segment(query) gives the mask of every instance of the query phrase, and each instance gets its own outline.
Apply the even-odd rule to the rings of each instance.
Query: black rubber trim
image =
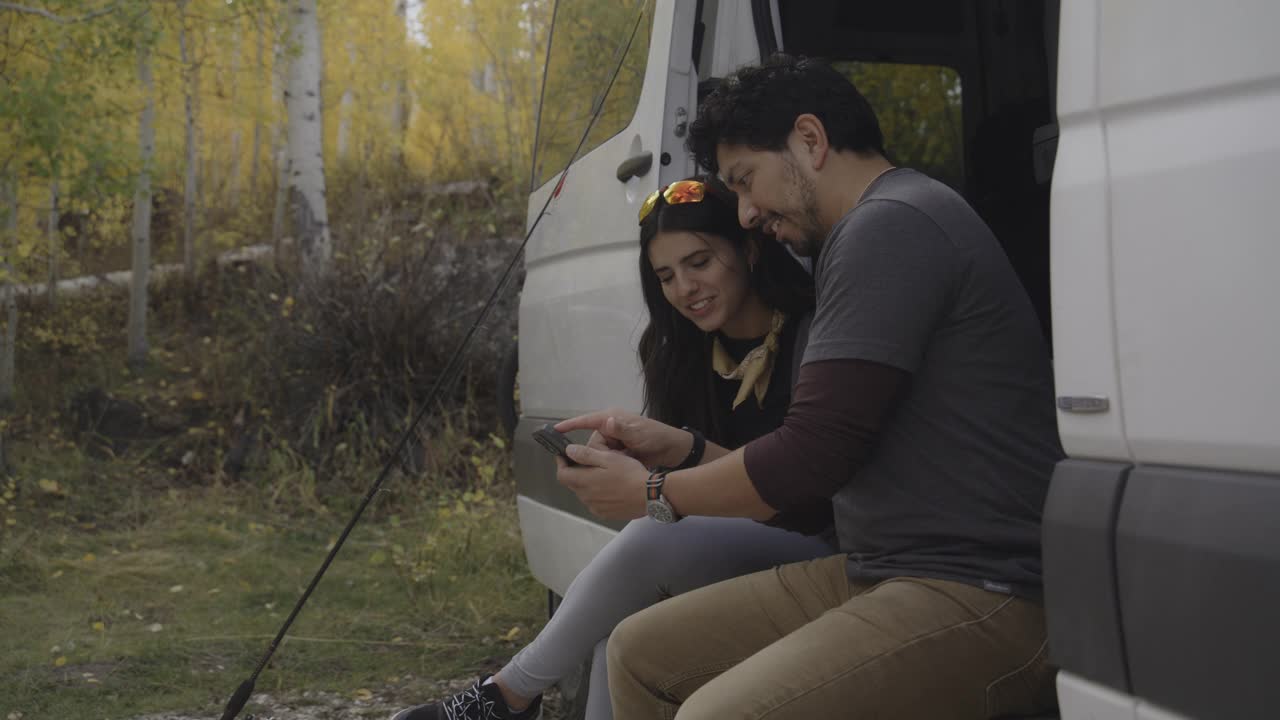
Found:
[[[1129,464],[1068,459],[1055,466],[1043,517],[1043,552],[1046,612],[1048,621],[1051,660],[1060,667],[1085,678],[1123,692],[1129,692],[1130,686],[1121,621],[1115,555],[1115,528]]]
[[[1119,518],[1117,552],[1122,618],[1134,695],[1192,718],[1274,719],[1280,707],[1280,688],[1276,668],[1276,644],[1280,637],[1280,475],[1263,475],[1183,468],[1140,466],[1130,474]]]
[[[751,7],[756,33],[761,63],[779,50],[778,39],[775,34],[770,0],[752,0]]]

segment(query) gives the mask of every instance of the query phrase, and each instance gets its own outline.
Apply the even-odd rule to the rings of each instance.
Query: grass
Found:
[[[231,487],[172,489],[156,493],[118,476],[109,491],[133,497],[140,514],[125,512],[109,525],[74,521],[54,507],[73,500],[47,492],[15,515],[0,544],[0,666],[0,714],[20,712],[22,718],[120,718],[163,710],[216,711],[254,667],[347,519],[323,512],[304,518],[265,511],[260,498]],[[462,677],[501,662],[540,625],[545,613],[544,592],[530,576],[523,558],[511,502],[467,492],[357,527],[257,684],[258,691],[325,690],[357,696],[368,688],[396,684],[408,699],[435,679]]]
[[[477,238],[514,236],[523,222],[523,204],[422,199],[398,184],[395,191],[372,189],[367,213],[335,207],[335,227],[343,227],[345,261],[308,301],[289,272],[246,266],[156,284],[150,289],[149,356],[141,369],[125,364],[126,293],[110,290],[61,298],[54,308],[38,298],[20,304],[15,406],[0,414],[0,719],[127,718],[154,712],[193,712],[216,717],[233,690],[249,676],[437,376],[471,312],[476,287],[489,281],[488,247]],[[462,378],[421,428],[257,683],[256,690],[295,698],[308,691],[421,700],[439,692],[439,684],[499,666],[542,625],[546,593],[527,572],[515,517],[509,450],[498,436],[490,386],[498,353],[480,343]],[[514,317],[512,296],[494,317]],[[500,322],[487,330],[490,337],[511,336]]]

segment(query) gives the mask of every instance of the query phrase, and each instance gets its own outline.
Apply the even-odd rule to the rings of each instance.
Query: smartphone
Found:
[[[531,433],[535,440],[549,452],[562,458],[571,466],[577,464],[567,456],[565,450],[571,442],[566,436],[555,429],[553,425],[546,424]]]

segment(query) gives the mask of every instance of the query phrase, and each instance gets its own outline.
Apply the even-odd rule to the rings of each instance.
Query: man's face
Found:
[[[739,222],[746,228],[758,227],[801,256],[815,257],[818,253],[827,233],[819,217],[815,183],[789,147],[779,151],[756,150],[744,145],[720,144],[716,150],[722,178],[730,189],[738,194]]]

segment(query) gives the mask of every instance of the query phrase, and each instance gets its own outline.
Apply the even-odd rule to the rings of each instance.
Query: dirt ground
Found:
[[[372,690],[367,697],[362,693],[358,695],[307,691],[294,696],[278,696],[268,693],[255,693],[238,716],[240,720],[386,720],[395,712],[409,705],[443,697],[467,687],[475,679],[452,680],[434,684],[435,691],[430,698],[405,697],[394,687]],[[170,713],[153,714],[136,717],[131,720],[219,720],[222,712],[202,714]],[[556,720],[561,717],[558,694],[553,688],[544,698],[543,720]]]

